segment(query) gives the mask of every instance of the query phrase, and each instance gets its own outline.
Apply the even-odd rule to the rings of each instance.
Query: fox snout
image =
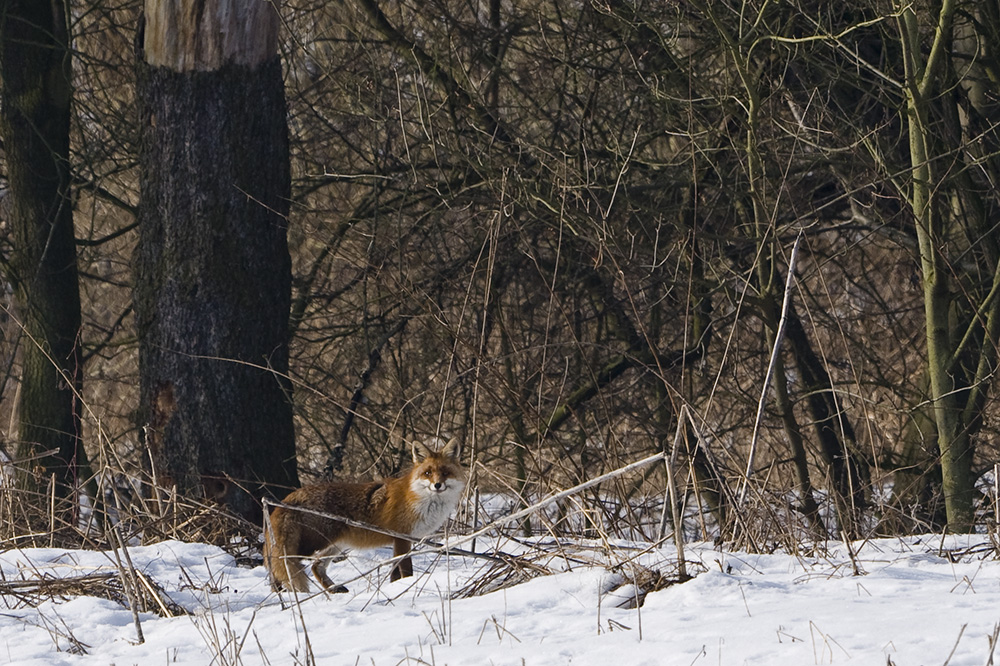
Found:
[[[432,492],[445,492],[448,488],[447,480],[437,480],[429,482],[429,487]]]
[[[447,478],[429,478],[428,479],[424,479],[427,489],[432,492],[445,492],[448,488]]]

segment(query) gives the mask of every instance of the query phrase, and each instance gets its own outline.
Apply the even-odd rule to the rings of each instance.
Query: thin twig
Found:
[[[795,241],[790,255],[781,314],[765,378],[763,383],[752,433],[746,469],[738,499],[738,504],[742,505],[745,500],[749,484],[753,471],[760,427],[766,403],[766,399],[783,339],[785,330],[788,310],[791,301],[792,287],[794,282],[795,266],[798,251],[803,234],[800,232]]]
[[[985,666],[994,666],[994,657],[998,641],[1000,638],[1000,623],[996,623],[994,627],[992,634],[987,636],[990,648],[988,659]]]
[[[947,666],[954,655],[961,640],[965,630],[969,624],[966,623],[961,626],[958,636],[952,649],[944,663],[943,666]]]
[[[674,530],[674,539],[678,561],[678,575],[683,580],[687,580],[687,574],[684,553],[682,521],[678,504],[678,494],[674,472],[675,462],[681,439],[687,421],[690,417],[688,413],[686,404],[682,404],[679,415],[671,453],[669,457],[665,457],[665,464],[667,480],[668,499]],[[660,528],[659,541],[664,540],[666,510],[664,510]]]
[[[139,592],[138,585],[133,574],[134,572],[123,541],[116,526],[111,526],[109,533],[112,549],[122,583],[123,588],[128,599],[133,621],[136,628],[137,640],[139,644],[144,644],[144,636],[139,616]],[[125,555],[128,561],[128,570],[123,563],[118,550],[125,551]]]

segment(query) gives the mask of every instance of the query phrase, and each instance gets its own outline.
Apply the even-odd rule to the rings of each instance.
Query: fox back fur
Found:
[[[294,491],[283,500],[283,504],[344,518],[389,531],[404,534],[418,540],[433,533],[442,526],[456,506],[464,489],[466,476],[459,462],[457,440],[452,440],[437,452],[420,443],[413,444],[413,466],[401,475],[376,482],[356,483],[335,481],[306,486]],[[308,577],[300,558],[314,556],[313,573],[322,586],[330,592],[347,592],[346,588],[334,584],[324,571],[329,560],[339,555],[344,548],[371,548],[393,544],[395,556],[405,555],[410,549],[410,540],[351,525],[336,519],[280,506],[274,509],[270,517],[270,530],[265,532],[264,557],[274,588],[308,592]],[[412,575],[412,565],[408,556],[397,563],[392,570],[391,579]]]

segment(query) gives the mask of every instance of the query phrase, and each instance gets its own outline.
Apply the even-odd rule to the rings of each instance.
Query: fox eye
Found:
[[[423,475],[427,477],[430,477],[432,473],[430,469],[426,469],[428,470],[424,470]]]

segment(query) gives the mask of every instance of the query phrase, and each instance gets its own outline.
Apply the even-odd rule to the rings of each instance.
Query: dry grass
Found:
[[[729,529],[720,528],[715,515],[706,511],[696,485],[682,479],[675,512],[665,497],[626,495],[617,481],[637,470],[635,462],[581,484],[547,495],[517,512],[514,498],[473,494],[458,515],[467,522],[453,524],[447,544],[419,543],[413,552],[476,557],[485,562],[476,575],[448,595],[455,599],[492,593],[546,575],[582,566],[606,568],[616,583],[605,592],[616,605],[640,606],[648,593],[688,579],[692,575],[682,553],[652,568],[639,562],[642,556],[671,543],[714,538],[727,531],[737,537],[726,541],[727,548],[756,552],[817,552],[842,539],[815,538],[795,506],[794,495],[769,489],[767,477],[755,479],[744,503],[728,512]],[[169,616],[185,612],[163,596],[161,586],[132,567],[125,545],[140,545],[169,539],[218,545],[246,564],[258,564],[261,528],[231,515],[218,506],[163,492],[151,499],[131,490],[140,484],[100,483],[102,503],[84,510],[68,501],[55,501],[51,495],[18,492],[8,483],[0,486],[0,549],[43,547],[100,549],[113,552],[118,570],[65,578],[42,575],[0,582],[0,592],[13,604],[36,605],[48,599],[87,595],[110,599],[134,610]],[[995,516],[987,511],[982,516],[991,542],[976,547],[1000,556]],[[675,540],[672,515],[683,516],[682,540]],[[388,562],[381,562],[378,568],[359,574],[358,579],[376,575]],[[651,457],[648,464],[663,464],[662,458]],[[477,538],[490,547],[476,549]],[[121,473],[100,478],[122,478]],[[529,524],[532,536],[523,534]]]
[[[122,571],[110,571],[71,576],[56,576],[41,574],[37,577],[0,581],[0,593],[8,608],[36,607],[47,601],[64,600],[74,597],[87,596],[110,600],[130,609],[133,596],[127,592]],[[187,614],[186,610],[168,598],[159,584],[139,571],[133,569],[133,574],[140,583],[138,600],[140,612],[151,612],[163,617],[174,617]]]

